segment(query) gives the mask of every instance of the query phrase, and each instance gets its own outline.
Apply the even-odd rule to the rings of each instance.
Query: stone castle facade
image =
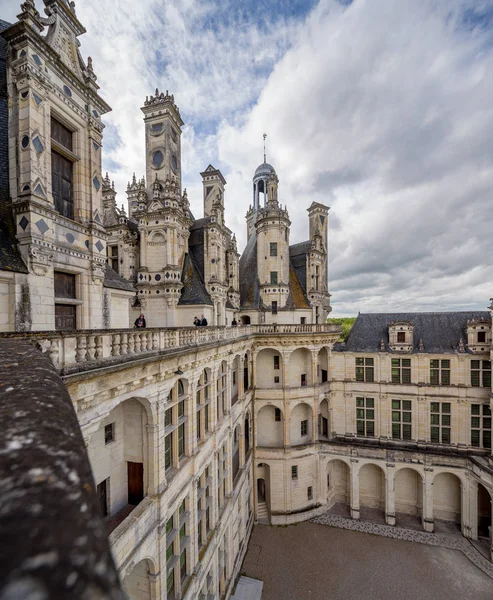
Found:
[[[31,0],[23,2],[17,24],[1,23],[0,63],[0,159],[6,164],[0,175],[0,328],[7,336],[28,338],[49,356],[65,381],[78,417],[93,470],[96,490],[107,522],[114,558],[131,599],[213,599],[230,598],[254,522],[290,524],[331,510],[354,519],[380,519],[391,525],[409,525],[430,532],[458,528],[466,538],[481,541],[491,558],[491,500],[493,496],[493,464],[491,456],[491,375],[492,325],[490,312],[359,315],[346,342],[339,342],[339,327],[325,323],[330,309],[327,275],[328,207],[314,202],[308,209],[309,241],[291,245],[289,213],[279,202],[278,175],[265,159],[253,177],[253,202],[246,215],[247,244],[240,258],[234,234],[226,225],[225,177],[210,164],[203,172],[203,217],[195,219],[181,181],[181,116],[172,94],[155,92],[143,105],[146,152],[146,177],[132,177],[127,189],[128,210],[118,208],[116,188],[101,171],[102,117],[110,108],[100,96],[91,60],[83,61],[77,38],[84,32],[72,2],[44,0],[47,17],[41,17]],[[194,316],[204,313],[211,327],[190,327]],[[146,314],[147,330],[131,328],[139,312]]]

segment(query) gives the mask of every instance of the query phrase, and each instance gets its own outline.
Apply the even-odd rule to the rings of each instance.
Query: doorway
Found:
[[[144,496],[143,489],[144,488],[143,481],[143,463],[127,462],[128,468],[128,504],[137,506],[142,501]]]
[[[265,480],[263,479],[257,479],[257,485],[258,503],[262,503],[266,502],[266,491]]]

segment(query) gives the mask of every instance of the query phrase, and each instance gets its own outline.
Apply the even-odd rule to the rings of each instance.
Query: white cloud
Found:
[[[488,300],[493,246],[489,216],[493,178],[492,32],[493,0],[356,0],[347,8],[335,0],[321,0],[308,16],[288,13],[297,2],[284,1],[270,11],[263,5],[206,0],[147,0],[138,4],[129,0],[89,0],[77,2],[78,16],[89,32],[81,38],[83,56],[92,55],[102,94],[114,109],[104,120],[108,124],[104,156],[123,202],[126,183],[133,173],[144,174],[144,135],[140,105],[156,86],[173,93],[187,124],[183,134],[183,172],[195,216],[202,215],[200,172],[210,163],[222,169],[228,183],[226,195],[227,220],[242,244],[245,240],[244,215],[251,201],[251,176],[262,159],[262,133],[268,132],[268,160],[276,167],[280,180],[280,202],[287,204],[292,222],[291,243],[307,238],[306,208],[315,200],[331,205],[330,276],[334,312],[405,310],[438,310],[485,307]],[[16,18],[11,0],[0,0],[0,14],[7,20]]]

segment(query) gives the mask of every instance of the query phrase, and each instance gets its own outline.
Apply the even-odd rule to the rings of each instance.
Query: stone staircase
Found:
[[[263,582],[259,580],[250,578],[245,576],[241,576],[238,581],[236,588],[235,593],[231,598],[231,600],[261,600],[263,584]]]
[[[260,523],[269,523],[269,516],[267,506],[268,505],[264,502],[260,503],[260,501],[257,506],[257,521]]]

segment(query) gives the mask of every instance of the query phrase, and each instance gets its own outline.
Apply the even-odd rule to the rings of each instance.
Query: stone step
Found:
[[[261,600],[263,584],[263,582],[249,577],[241,576],[238,581],[235,593],[231,598],[231,600]]]

